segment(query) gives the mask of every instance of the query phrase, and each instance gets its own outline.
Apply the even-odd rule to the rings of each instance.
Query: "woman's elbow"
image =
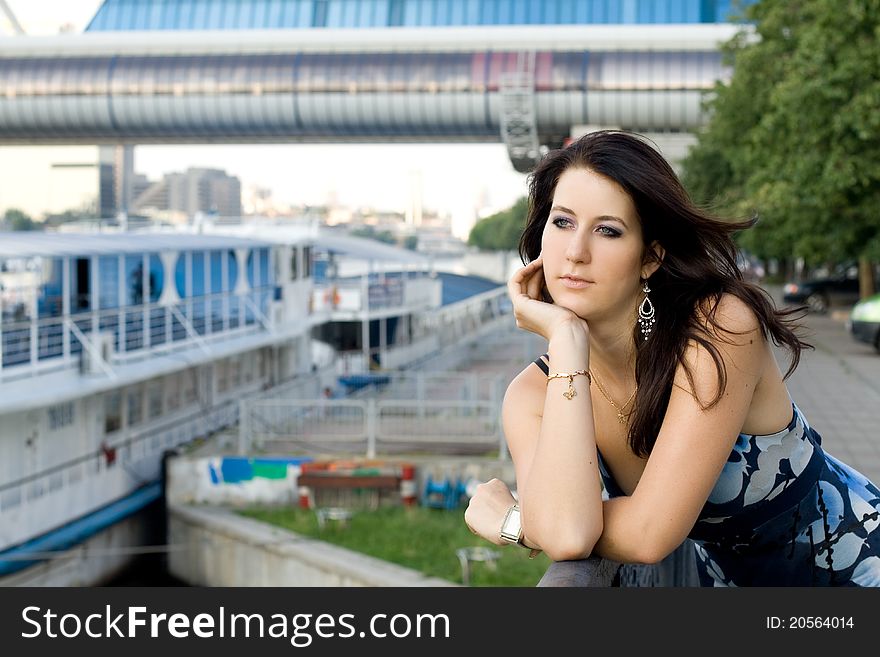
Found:
[[[568,561],[586,559],[591,555],[601,535],[601,531],[594,531],[572,532],[565,535],[556,534],[541,543],[543,551],[552,561]]]

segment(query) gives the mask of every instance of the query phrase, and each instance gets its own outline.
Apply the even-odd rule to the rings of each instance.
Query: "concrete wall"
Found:
[[[380,587],[420,587],[457,586],[445,580],[426,577],[419,572],[240,516],[229,510],[217,507],[168,504],[168,541],[174,547],[168,554],[169,571],[175,577],[196,586],[313,587],[373,586]]]
[[[98,533],[69,550],[53,554],[51,558],[20,571],[0,578],[0,587],[81,587],[102,586],[131,564],[133,557],[131,547],[156,544],[155,527],[162,525],[151,517],[150,510],[142,511],[121,521]]]
[[[279,457],[197,456],[181,455],[172,457],[168,461],[167,497],[170,504],[213,504],[239,506],[258,504],[296,504],[298,500],[297,481],[303,461],[320,460],[309,457]],[[436,483],[447,479],[454,484],[461,482],[465,483],[471,495],[476,484],[496,477],[506,482],[512,489],[515,485],[515,475],[512,462],[478,457],[415,457],[402,459],[416,466],[417,495],[421,501],[429,481]],[[395,458],[382,460],[389,465],[394,464]]]
[[[238,515],[230,508],[259,504],[294,505],[298,503],[297,480],[302,468],[295,458],[206,456],[178,455],[169,458],[167,488],[168,512],[169,573],[194,586],[280,586],[303,587],[378,586],[457,586],[445,580],[427,577],[416,571]],[[512,462],[470,457],[426,457],[405,460],[416,465],[417,495],[422,498],[428,481],[467,482],[469,487],[497,476],[513,486],[515,481]]]
[[[215,456],[174,456],[169,459],[168,465],[167,496],[169,503],[194,504],[218,504],[238,506],[257,504],[295,504],[297,499],[296,483],[302,462],[313,460],[310,458]]]

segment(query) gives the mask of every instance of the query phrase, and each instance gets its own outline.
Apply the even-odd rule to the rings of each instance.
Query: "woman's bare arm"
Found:
[[[731,345],[719,338],[713,341],[720,353],[727,370],[727,385],[719,403],[705,411],[695,397],[707,404],[717,395],[719,380],[713,359],[705,348],[694,343],[688,347],[684,357],[693,371],[694,387],[689,382],[682,366],[677,370],[666,414],[660,432],[642,475],[631,496],[614,498],[605,502],[603,532],[596,546],[596,554],[621,562],[655,563],[671,553],[687,537],[716,482],[721,471],[745,422],[756,386],[761,377],[765,347],[758,320],[748,306],[736,297],[725,295],[719,306],[717,316],[726,328],[738,332],[745,331],[745,335],[724,335]]]
[[[502,425],[515,467],[522,523],[527,545],[540,547],[554,560],[576,559],[589,554],[602,531],[602,506],[590,393],[587,376],[577,375],[572,381],[576,395],[569,399],[562,395],[570,389],[568,378],[548,380],[536,367],[531,365],[508,386],[502,408]],[[567,308],[541,301],[544,280],[541,257],[514,273],[508,284],[508,293],[512,301],[517,327],[547,338],[554,373],[586,370],[589,366],[589,329],[587,323]],[[465,520],[472,529],[489,540],[497,543],[504,508],[509,508],[512,498],[499,481],[478,488],[465,514]]]
[[[548,380],[536,367],[530,366],[510,384],[502,408],[502,422],[509,449],[514,463],[524,532],[530,544],[539,546],[554,560],[578,559],[589,555],[602,531],[601,485],[598,468],[591,400],[587,378],[579,375],[572,380],[576,394],[571,400],[563,396],[569,385],[568,379]],[[588,335],[574,324],[556,330],[548,343],[553,372],[571,372],[588,368]]]

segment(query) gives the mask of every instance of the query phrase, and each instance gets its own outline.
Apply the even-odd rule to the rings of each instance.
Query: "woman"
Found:
[[[777,311],[763,290],[742,280],[731,235],[755,222],[729,223],[715,219],[693,205],[671,168],[656,150],[632,134],[606,131],[591,133],[544,158],[530,177],[530,212],[519,247],[525,265],[507,284],[518,326],[548,339],[548,353],[524,369],[509,385],[502,407],[502,423],[515,468],[519,503],[499,480],[480,485],[464,516],[472,531],[497,544],[517,541],[560,562],[596,555],[624,563],[657,563],[689,537],[695,541],[701,585],[880,585],[880,492],[874,484],[821,449],[819,436],[789,396],[784,381],[796,368],[804,344],[793,331],[791,311]],[[769,339],[792,352],[791,364],[784,378],[773,355]]]

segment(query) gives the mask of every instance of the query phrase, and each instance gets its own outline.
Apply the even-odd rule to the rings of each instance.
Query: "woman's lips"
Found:
[[[561,281],[563,285],[571,289],[581,289],[593,284],[593,282],[581,279],[566,277],[561,277]]]

